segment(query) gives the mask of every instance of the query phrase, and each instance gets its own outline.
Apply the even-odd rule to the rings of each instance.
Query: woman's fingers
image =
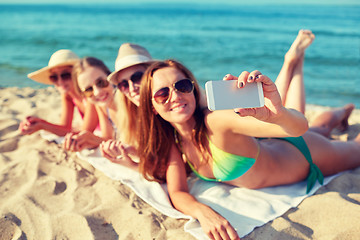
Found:
[[[237,78],[237,77],[230,74],[228,74],[224,76],[223,79],[224,81],[229,80],[236,80]]]
[[[110,160],[111,161],[116,163],[121,162],[119,161],[122,156],[122,153],[120,148],[118,147],[121,146],[121,142],[113,140],[107,140],[109,141],[102,142],[101,145],[101,150],[103,154],[103,156]]]
[[[234,109],[235,113],[242,117],[249,116],[250,116],[254,117],[256,114],[256,109],[254,108],[238,108]]]
[[[22,122],[20,122],[18,129],[21,133],[25,133],[26,132],[26,128],[25,123],[23,120]]]
[[[86,145],[87,141],[87,139],[85,138],[80,137],[82,136],[77,135],[73,137],[73,142],[72,140],[73,147],[73,151],[80,151],[84,149]]]
[[[103,156],[109,159],[108,148],[108,141],[104,141],[99,145],[100,149],[100,150]]]
[[[69,133],[65,135],[64,141],[63,145],[64,149],[72,151],[71,149],[73,149],[74,140],[73,137],[75,134],[73,133]]]
[[[74,152],[77,151],[77,147],[78,143],[77,139],[73,138],[71,138],[70,141],[69,150]]]
[[[119,143],[116,141],[111,141],[109,145],[109,151],[110,151],[112,155],[116,156],[122,153],[119,151],[117,144]]]
[[[214,211],[210,208],[204,208],[204,210],[198,219],[204,231],[208,236],[211,239],[239,239],[239,238],[236,231],[232,226],[229,221],[216,212]]]
[[[243,88],[247,83],[259,82],[259,78],[260,80],[261,76],[263,76],[260,71],[256,70],[250,73],[247,71],[242,72],[239,76],[238,79],[238,86],[239,88]]]
[[[245,85],[247,81],[248,77],[250,73],[246,71],[244,71],[239,75],[238,80],[238,86],[239,88],[243,88]]]
[[[248,83],[252,83],[259,79],[260,75],[261,77],[261,72],[257,70],[256,70],[252,72],[248,75],[247,82]]]
[[[227,222],[228,223],[223,225],[216,227],[218,228],[213,229],[207,234],[210,239],[219,240],[238,240],[240,239],[235,229]]]
[[[65,150],[68,150],[69,144],[69,139],[70,141],[69,136],[67,133],[64,138],[63,147]]]

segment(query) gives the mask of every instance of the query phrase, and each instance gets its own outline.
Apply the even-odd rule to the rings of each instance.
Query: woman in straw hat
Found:
[[[74,111],[76,107],[83,119],[82,129],[84,130],[93,131],[96,127],[98,123],[95,107],[84,99],[76,89],[72,76],[73,65],[78,62],[79,58],[75,53],[67,49],[62,49],[55,52],[51,57],[47,66],[28,75],[29,78],[40,83],[54,85],[56,89],[60,92],[62,108],[60,124],[53,124],[37,117],[30,116],[20,123],[19,129],[22,134],[31,134],[39,130],[45,130],[60,136],[63,136],[72,130],[72,123]]]
[[[120,93],[119,96],[121,106],[119,110],[118,118],[119,128],[121,133],[120,138],[121,139],[104,141],[100,146],[103,155],[114,162],[119,162],[121,157],[129,160],[129,155],[133,155],[132,158],[134,158],[137,146],[136,132],[137,112],[138,106],[139,108],[140,96],[139,87],[143,74],[149,65],[154,61],[148,51],[143,47],[139,45],[131,43],[125,43],[120,46],[115,64],[115,71],[108,76],[108,80],[117,87]],[[132,167],[133,165],[133,161],[127,161]]]
[[[254,82],[262,83],[266,106],[258,108],[212,111],[201,109],[199,105],[199,87],[193,75],[185,66],[173,60],[166,60],[153,63],[144,74],[140,88],[139,125],[139,170],[146,179],[166,183],[170,198],[174,207],[180,211],[193,217],[199,221],[205,233],[212,239],[238,239],[236,231],[227,220],[208,206],[197,201],[189,192],[187,177],[191,171],[202,180],[220,182],[236,186],[254,189],[285,184],[290,184],[307,179],[309,191],[318,180],[321,184],[324,176],[360,166],[360,133],[352,142],[332,141],[318,133],[308,130],[308,122],[301,112],[285,107],[275,84],[267,77],[258,71],[244,72],[237,78],[233,77],[228,78],[238,81],[238,88]]]

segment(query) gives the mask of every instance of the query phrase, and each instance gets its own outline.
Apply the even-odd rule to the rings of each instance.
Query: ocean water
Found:
[[[221,80],[226,73],[237,75],[244,71],[259,70],[274,80],[279,72],[286,52],[295,38],[299,29],[311,29],[316,35],[315,42],[307,49],[304,69],[307,103],[320,105],[339,106],[353,101],[360,108],[360,6],[302,5],[248,5],[244,6],[238,5],[181,4],[105,5],[0,5],[0,87],[27,87],[40,88],[48,86],[34,82],[26,77],[27,73],[34,71],[47,65],[50,55],[58,49],[67,48],[72,50],[80,56],[94,56],[103,60],[112,71],[119,46],[125,42],[133,42],[145,46],[156,59],[175,58],[191,69],[202,85],[209,80]]]

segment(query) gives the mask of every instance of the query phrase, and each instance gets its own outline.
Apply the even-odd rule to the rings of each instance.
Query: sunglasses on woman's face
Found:
[[[172,85],[172,87],[175,91],[183,93],[190,93],[193,91],[194,87],[193,81],[189,79],[183,79],[176,82]],[[168,87],[167,87],[159,89],[155,94],[154,93],[153,100],[159,104],[167,104],[170,99],[170,93],[171,95],[170,88]]]
[[[94,89],[93,87],[95,84],[97,88],[105,88],[109,86],[109,82],[105,79],[97,79],[94,85],[89,87],[82,91],[82,92],[86,97],[90,97],[93,96]]]
[[[68,81],[71,80],[71,72],[64,72],[60,74],[59,75],[54,73],[55,74],[50,75],[49,78],[51,82],[56,83],[57,83],[57,82],[60,78],[64,81]]]
[[[131,75],[129,80],[123,80],[117,84],[117,87],[121,92],[126,93],[129,91],[129,81],[132,81],[134,85],[135,84],[140,84],[142,76],[143,76],[144,72],[138,71]]]

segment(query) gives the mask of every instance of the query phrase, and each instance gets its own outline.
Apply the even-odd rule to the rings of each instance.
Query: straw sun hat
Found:
[[[109,81],[114,83],[116,79],[117,75],[120,71],[129,67],[144,63],[150,63],[154,61],[149,53],[146,49],[139,45],[130,43],[125,43],[121,45],[119,49],[117,58],[115,62],[115,71],[110,74],[107,79]]]
[[[73,66],[78,60],[79,62],[79,57],[73,52],[71,50],[65,49],[61,49],[52,54],[49,61],[48,66],[47,66],[36,71],[28,74],[27,76],[31,79],[38,82],[46,84],[53,84],[50,80],[49,78],[50,74],[50,70],[55,67],[68,66]]]

